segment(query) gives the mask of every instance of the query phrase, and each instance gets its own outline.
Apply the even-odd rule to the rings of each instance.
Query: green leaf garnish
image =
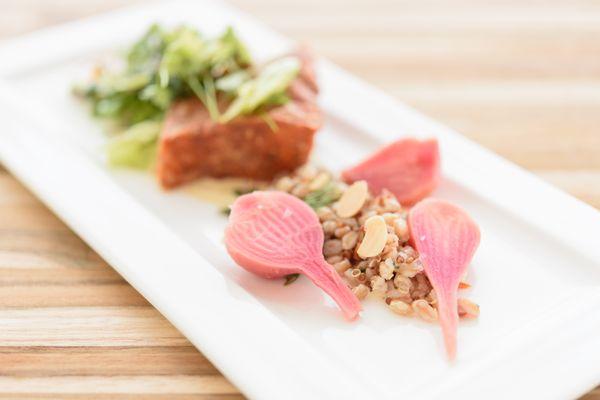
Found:
[[[241,86],[241,85],[251,79],[251,75],[248,71],[244,70],[240,70],[235,72],[218,79],[215,83],[217,89],[231,95],[235,95]]]
[[[245,187],[241,188],[235,188],[234,190],[234,194],[239,197],[240,196],[254,192],[254,191],[258,189],[251,187]]]
[[[226,111],[221,117],[220,122],[225,123],[238,116],[250,114],[258,109],[262,106],[268,105],[270,100],[275,99],[284,94],[290,84],[296,77],[300,70],[300,63],[298,59],[294,57],[285,57],[269,64],[261,71],[257,77],[246,82],[240,86],[235,99]]]
[[[303,200],[312,208],[316,210],[322,207],[327,206],[339,199],[341,197],[342,193],[338,186],[332,183],[329,183],[322,188],[315,191],[309,193]]]
[[[145,169],[152,165],[154,161],[156,153],[157,141],[161,128],[162,123],[157,121],[145,121],[132,126],[123,133],[115,137],[108,143],[107,150],[108,163],[113,166],[124,166],[141,169]]]
[[[226,215],[224,216],[229,216],[231,213],[231,208],[229,206],[221,208],[221,214]]]

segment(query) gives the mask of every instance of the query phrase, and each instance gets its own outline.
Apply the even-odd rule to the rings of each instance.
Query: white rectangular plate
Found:
[[[482,306],[479,321],[459,325],[459,358],[453,363],[446,362],[439,327],[392,315],[381,302],[367,300],[361,320],[353,323],[344,322],[334,304],[304,278],[288,287],[250,275],[233,264],[222,246],[222,233],[226,220],[214,206],[200,201],[185,191],[162,192],[149,174],[107,169],[102,160],[103,132],[70,93],[71,84],[102,55],[123,47],[153,22],[191,24],[212,35],[231,23],[249,44],[253,54],[262,59],[284,52],[292,44],[248,17],[222,4],[207,2],[169,2],[141,6],[39,32],[5,43],[0,49],[0,112],[3,125],[0,135],[0,160],[152,303],[249,397],[259,399],[321,399],[480,398],[561,398],[578,396],[600,381],[600,214],[453,132],[429,120],[352,77],[327,61],[319,60],[318,73],[323,92],[319,99],[326,114],[326,125],[317,138],[316,157],[335,171],[356,161],[380,145],[403,135],[436,136],[441,143],[444,180],[434,195],[452,200],[467,209],[480,224],[484,238],[472,265],[474,287],[468,295]]]

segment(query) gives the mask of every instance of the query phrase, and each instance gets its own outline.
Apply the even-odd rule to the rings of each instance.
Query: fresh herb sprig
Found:
[[[340,198],[342,193],[338,186],[330,182],[322,188],[314,191],[307,194],[304,200],[309,206],[315,210],[322,207],[327,206],[334,202]]]

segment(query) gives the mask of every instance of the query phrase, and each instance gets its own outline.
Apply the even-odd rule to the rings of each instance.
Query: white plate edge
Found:
[[[575,221],[578,226],[590,233],[599,233],[598,227],[599,215],[597,211],[527,173],[523,174],[521,169],[472,143],[468,140],[430,120],[418,114],[378,91],[371,88],[329,63],[323,62],[320,69],[335,76],[339,86],[360,92],[374,100],[375,104],[384,107],[376,111],[383,114],[388,111],[399,112],[400,117],[420,121],[419,123],[438,133],[442,142],[451,143],[468,151],[470,155],[474,152],[479,158],[491,157],[493,161],[487,160],[484,168],[471,169],[469,163],[457,163],[457,167],[444,171],[446,175],[463,183],[465,177],[473,178],[467,186],[478,194],[486,193],[485,198],[504,209],[537,226],[548,228],[544,213],[531,200],[529,194],[542,193],[548,195],[547,202],[542,209],[551,206],[570,210],[570,222]],[[362,118],[355,118],[361,114],[347,111],[355,109],[355,103],[348,101],[333,106],[326,103],[328,110],[336,112],[345,111],[340,117],[380,138],[388,140],[392,137],[382,131],[374,132],[377,126],[366,126]],[[514,174],[514,182],[521,197],[506,195],[514,192],[515,187],[507,188],[500,185],[494,191],[485,181],[485,176],[492,171],[507,171]],[[598,247],[589,236],[590,240],[586,241],[581,251],[598,260]],[[560,237],[563,229],[565,220],[558,218],[550,227],[549,231],[553,236]],[[42,36],[42,31],[14,41],[33,41]],[[585,389],[572,387],[569,394],[583,394]],[[139,7],[133,7],[126,12],[134,12]],[[370,102],[366,108],[374,108],[374,104]],[[72,29],[76,28],[80,23],[73,23]],[[2,52],[7,47],[1,47],[0,54],[7,54]],[[124,11],[117,11],[109,14],[120,14]],[[382,122],[380,126],[384,127],[389,122]],[[49,30],[63,29],[66,27],[58,27]],[[99,17],[92,17],[89,21],[99,19]],[[518,211],[529,209],[528,213]],[[341,98],[348,100],[347,96]],[[592,343],[598,346],[600,343]],[[508,191],[502,189],[513,189]],[[364,111],[364,106],[360,108]]]

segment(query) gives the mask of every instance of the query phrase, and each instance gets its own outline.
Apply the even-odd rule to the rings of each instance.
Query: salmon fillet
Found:
[[[322,114],[316,103],[317,90],[314,71],[310,59],[305,51],[301,50],[297,55],[302,63],[301,71],[288,90],[291,100],[286,105],[267,110],[267,116],[244,116],[236,118],[224,125],[211,120],[208,112],[198,99],[192,98],[179,101],[173,104],[167,114],[159,142],[157,166],[158,180],[164,188],[173,188],[201,177],[239,177],[260,180],[271,180],[279,173],[291,171],[306,162],[312,148],[314,134],[322,126]],[[272,129],[267,118],[276,125],[276,130]]]

